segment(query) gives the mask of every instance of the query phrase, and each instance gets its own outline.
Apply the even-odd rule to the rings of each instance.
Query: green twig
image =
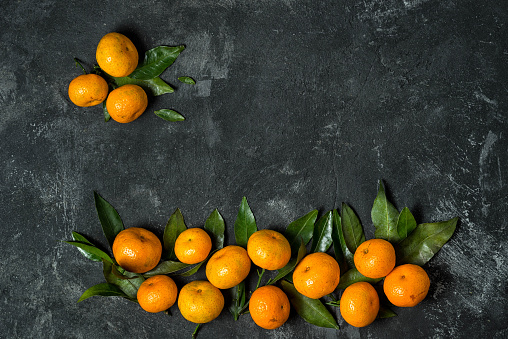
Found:
[[[258,288],[261,282],[262,276],[264,275],[265,271],[264,267],[261,271],[261,274],[259,271],[257,272],[259,277],[258,280],[256,287],[256,289]]]
[[[74,60],[76,64],[76,66],[79,66],[83,71],[86,76],[87,73],[85,69],[81,64],[77,58],[74,58]]]
[[[192,334],[192,339],[195,339],[197,335],[198,330],[201,324],[197,324],[197,325],[193,333]]]

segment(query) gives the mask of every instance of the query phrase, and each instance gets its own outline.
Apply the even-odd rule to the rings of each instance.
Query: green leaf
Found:
[[[174,247],[176,240],[180,234],[188,228],[185,224],[183,216],[179,208],[178,207],[170,217],[165,228],[163,236],[163,241],[165,252],[165,258],[169,260],[178,260],[174,252]]]
[[[364,276],[355,268],[351,268],[341,276],[337,289],[346,289],[346,288],[354,283],[359,282],[368,282],[372,284],[374,284],[382,280],[382,278],[378,278],[374,279],[372,278],[368,278]]]
[[[399,265],[408,263],[422,266],[429,261],[451,237],[455,231],[458,220],[458,216],[454,218],[446,221],[444,221],[433,223],[426,223],[418,225],[414,231],[405,239],[396,246],[397,260]]]
[[[333,221],[332,237],[334,249],[335,257],[340,266],[341,274],[346,272],[347,267],[354,267],[354,263],[353,254],[349,250],[346,245],[342,229],[342,225],[340,216],[337,210],[335,208],[333,211]]]
[[[210,252],[207,258],[198,264],[188,270],[181,273],[178,273],[178,275],[186,277],[190,276],[196,273],[202,265],[206,263],[208,260],[218,249],[215,250]]]
[[[312,210],[312,211],[292,222],[288,225],[284,233],[285,237],[289,242],[291,246],[293,255],[298,252],[301,240],[306,246],[312,237],[314,228],[314,224],[317,218],[318,212],[317,210]]]
[[[93,261],[99,262],[103,260],[101,257],[97,255],[87,251],[85,249],[78,247],[78,250],[87,258]],[[78,242],[84,243],[93,246],[95,246],[83,236],[76,232],[72,232],[72,236],[75,241]]]
[[[235,321],[238,320],[240,314],[244,307],[245,307],[246,299],[245,280],[244,280],[233,288],[233,294],[234,292],[233,300],[232,304],[229,309],[230,312],[233,316]]]
[[[165,275],[173,273],[181,270],[190,266],[191,266],[191,264],[187,264],[177,261],[173,261],[169,260],[167,261],[163,261],[160,263],[153,269],[143,274],[144,277],[149,277],[157,275]]]
[[[375,232],[375,238],[386,240],[393,243],[397,243],[400,239],[397,228],[397,221],[399,214],[398,210],[389,202],[386,196],[382,181],[379,181],[379,187],[377,197],[375,198],[371,212],[372,221],[376,229]]]
[[[254,216],[248,204],[246,197],[243,197],[237,216],[234,226],[235,237],[237,245],[246,248],[248,240],[252,234],[257,231],[257,227]]]
[[[211,233],[213,237],[212,239],[213,243],[213,248],[218,249],[223,248],[224,241],[225,223],[222,217],[216,208],[210,215],[205,222],[204,229]]]
[[[120,288],[113,284],[107,283],[102,283],[91,287],[84,292],[81,296],[77,302],[80,302],[90,297],[95,296],[111,296],[128,297]]]
[[[142,80],[129,77],[123,77],[117,78],[113,77],[109,77],[110,81],[113,82],[116,87],[119,87],[128,84],[132,84],[140,86],[148,95],[153,96],[159,96],[168,93],[173,93],[174,89],[162,79],[159,77],[155,77],[150,79]]]
[[[416,220],[410,211],[406,206],[400,213],[398,217],[397,224],[397,231],[401,241],[402,240],[405,239],[417,226]]]
[[[329,211],[318,220],[315,225],[313,232],[313,242],[311,248],[311,253],[318,252],[326,252],[330,247],[332,243],[333,216],[332,211]]]
[[[150,50],[145,53],[145,57],[143,61],[129,76],[131,78],[144,80],[148,80],[156,77],[163,73],[168,67],[172,65],[179,55],[185,48],[185,46],[167,47],[169,46],[159,46]]]
[[[182,82],[183,83],[187,84],[194,85],[196,84],[195,80],[190,77],[184,76],[180,76],[182,77],[178,77],[178,80]]]
[[[128,299],[132,301],[136,301],[137,291],[139,287],[145,279],[142,275],[130,272],[124,270],[120,267],[110,263],[106,261],[103,261],[103,272],[106,282],[113,284],[117,286],[127,295]],[[119,278],[118,275],[122,275],[127,278],[134,278],[132,279],[127,279]]]
[[[267,285],[270,285],[274,284],[281,279],[285,277],[292,272],[301,260],[305,257],[306,253],[306,247],[302,240],[301,244],[296,258],[289,261],[288,264],[279,270],[278,269],[278,274],[272,279],[270,279],[267,283]]]
[[[101,225],[105,236],[110,246],[112,247],[115,238],[118,233],[125,229],[122,221],[119,215],[112,205],[110,204],[104,199],[96,192],[94,192],[94,196],[96,208]]]
[[[103,113],[105,122],[108,122],[109,121],[111,117],[108,111],[107,110],[106,105],[106,101],[104,101],[103,104]]]
[[[364,233],[363,228],[356,214],[347,204],[343,203],[342,205],[341,218],[342,227],[344,238],[346,245],[349,250],[353,255],[360,244],[365,241],[365,237]]]
[[[90,254],[92,254],[102,259],[111,263],[115,263],[114,262],[108,254],[93,245],[90,245],[86,243],[75,241],[63,241],[66,243],[77,247],[81,249]]]
[[[312,299],[302,295],[296,289],[293,284],[292,284],[284,280],[281,283],[283,289],[286,293],[292,305],[298,314],[306,321],[311,324],[321,327],[340,329],[334,318],[319,299]]]
[[[167,121],[176,122],[180,121],[184,121],[185,119],[182,115],[177,112],[173,110],[167,109],[160,109],[162,110],[157,110],[153,112],[159,117]]]
[[[378,313],[377,318],[381,319],[394,317],[398,315],[394,312],[394,311],[387,307],[381,305]]]

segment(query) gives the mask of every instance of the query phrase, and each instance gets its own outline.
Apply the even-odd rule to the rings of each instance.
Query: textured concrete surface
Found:
[[[143,1],[16,1],[1,1],[0,80],[0,214],[2,222],[0,229],[0,338],[140,338],[189,337],[194,328],[174,307],[172,316],[145,314],[136,304],[117,298],[92,298],[77,304],[81,292],[103,280],[100,265],[85,260],[76,249],[59,241],[70,240],[71,231],[78,231],[106,248],[93,203],[94,189],[117,208],[126,226],[145,226],[160,235],[171,213],[180,206],[188,226],[201,226],[213,209],[218,208],[227,223],[226,243],[234,242],[233,225],[242,196],[246,196],[261,228],[283,230],[288,223],[316,207],[321,213],[347,202],[357,211],[369,239],[374,235],[369,213],[381,178],[386,184],[389,197],[399,209],[409,206],[419,223],[461,217],[455,235],[426,267],[433,285],[425,301],[413,309],[394,309],[399,317],[377,321],[367,328],[357,329],[345,324],[334,309],[341,331],[309,326],[293,312],[286,325],[272,332],[257,328],[248,315],[235,322],[225,309],[217,320],[201,328],[200,338],[359,338],[408,337],[419,338],[507,338],[507,282],[508,100],[508,3],[504,0],[383,0]],[[104,123],[100,107],[84,109],[74,106],[67,97],[67,84],[80,73],[72,58],[79,57],[89,69],[95,62],[95,47],[101,37],[112,30],[127,34],[141,51],[160,45],[187,45],[185,52],[161,77],[178,88],[176,92],[152,99],[146,113],[132,124]],[[187,118],[183,123],[167,123],[152,113],[159,108],[175,108]],[[194,87],[177,83],[177,76],[190,75],[198,81]],[[180,286],[187,280],[176,279]]]

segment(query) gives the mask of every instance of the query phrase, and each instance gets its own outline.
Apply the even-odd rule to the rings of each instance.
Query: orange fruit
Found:
[[[357,327],[363,327],[372,323],[376,318],[380,308],[379,297],[376,291],[372,285],[366,282],[357,282],[346,288],[343,293],[340,300],[340,312],[344,320],[351,325]]]
[[[207,281],[198,281],[200,280],[187,283],[181,290],[178,299],[178,307],[183,317],[187,320],[198,324],[210,322],[219,316],[224,306],[224,298],[220,290]]]
[[[411,307],[415,306],[425,298],[428,292],[430,285],[430,280],[424,269],[417,265],[411,264],[405,264],[397,267],[389,274],[385,278],[383,287],[385,294],[390,302],[394,305],[400,307]]]
[[[220,289],[227,289],[236,286],[246,278],[250,272],[251,262],[246,250],[242,247],[234,245],[229,245],[214,253],[208,261],[206,268],[206,275],[211,284]]]
[[[108,94],[108,85],[105,79],[98,75],[94,74],[84,74],[73,79],[70,83],[68,89],[68,94],[71,101],[76,105],[82,107],[88,107],[100,104],[105,100]]]
[[[112,32],[102,37],[98,44],[96,51],[96,59],[100,68],[108,74],[114,77],[125,77],[132,73],[137,67],[139,58],[137,50],[132,41],[123,34]]]
[[[132,84],[128,84],[117,88],[110,92],[106,102],[106,108],[112,119],[120,123],[128,123],[133,121],[139,117],[145,110],[148,104],[147,94],[140,86]]]
[[[291,257],[291,248],[287,239],[280,233],[272,230],[264,229],[265,230],[260,230],[254,233],[248,238],[247,251],[250,258],[255,265],[268,270],[277,270],[283,268],[289,261]]]
[[[119,265],[126,270],[135,273],[144,273],[154,268],[159,263],[162,252],[162,244],[155,234],[143,228],[131,227],[119,232],[114,241],[112,248],[114,257]]]
[[[191,264],[195,264],[201,262],[206,259],[212,247],[212,242],[210,237],[207,232],[200,228],[191,228],[181,232],[176,240],[174,250],[177,257],[182,263]]]
[[[177,296],[177,287],[173,279],[165,275],[157,275],[149,278],[141,284],[137,292],[137,299],[141,307],[146,311],[151,313],[155,313],[167,310],[176,302]]]
[[[354,254],[354,262],[357,269],[363,276],[370,278],[382,278],[389,274],[393,269],[395,267],[396,259],[395,249],[391,243],[382,239],[372,239],[364,242],[358,247]]]
[[[265,329],[275,329],[283,325],[289,317],[290,311],[290,304],[287,295],[278,287],[272,285],[268,285],[256,289],[252,294],[249,303],[249,312],[254,322],[259,326]]]
[[[312,299],[318,299],[333,292],[336,288],[339,282],[340,276],[340,269],[336,260],[328,254],[321,252],[316,252],[308,255],[302,259],[295,269],[293,275],[293,283],[298,292]]]

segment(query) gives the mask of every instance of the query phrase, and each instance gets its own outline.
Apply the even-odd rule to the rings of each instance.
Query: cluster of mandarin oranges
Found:
[[[226,246],[212,254],[206,263],[206,280],[199,280],[188,283],[179,290],[173,279],[166,275],[156,275],[149,278],[142,283],[137,292],[137,299],[141,307],[148,312],[159,312],[167,310],[176,303],[183,317],[188,320],[198,324],[207,323],[218,317],[224,306],[224,298],[221,290],[231,288],[239,284],[248,276],[252,264],[267,270],[279,270],[288,264],[291,256],[290,242],[280,233],[272,230],[264,229],[253,233],[248,240],[247,249],[234,245]],[[413,307],[424,299],[429,289],[430,282],[427,274],[420,266],[409,264],[396,266],[395,250],[389,241],[378,239],[372,239],[362,243],[354,254],[354,262],[357,269],[364,276],[370,278],[384,278],[383,290],[386,296],[393,305],[401,307]],[[117,262],[122,268],[135,273],[144,273],[155,268],[161,259],[162,245],[156,235],[146,229],[131,227],[120,232],[116,237],[113,244],[113,253]],[[318,299],[335,291],[340,281],[340,269],[336,260],[331,256],[322,252],[307,254],[297,265],[292,276],[294,286],[299,293],[311,299]],[[256,288],[249,299],[249,312],[254,322],[259,326],[266,329],[274,329],[283,325],[288,319],[290,312],[290,301],[282,289],[272,284]],[[340,299],[340,313],[346,322],[356,327],[365,327],[376,319],[380,306],[379,296],[375,288],[369,282],[355,282],[344,290]],[[191,264],[202,262],[209,257],[212,247],[212,240],[206,231],[200,228],[188,228],[176,238],[174,251],[176,256],[182,263]]]
[[[106,109],[112,119],[121,123],[126,123],[131,122],[138,118],[146,110],[148,103],[147,93],[139,86],[134,84],[126,84],[110,91],[108,84],[104,78],[99,75],[90,73],[81,75],[73,79],[70,83],[68,89],[68,94],[71,101],[76,105],[82,107],[88,107],[97,105],[103,103],[106,99]],[[110,76],[118,78],[130,75],[137,68],[139,56],[137,49],[130,39],[119,33],[113,32],[107,34],[100,39],[96,51],[96,59],[100,69]]]

